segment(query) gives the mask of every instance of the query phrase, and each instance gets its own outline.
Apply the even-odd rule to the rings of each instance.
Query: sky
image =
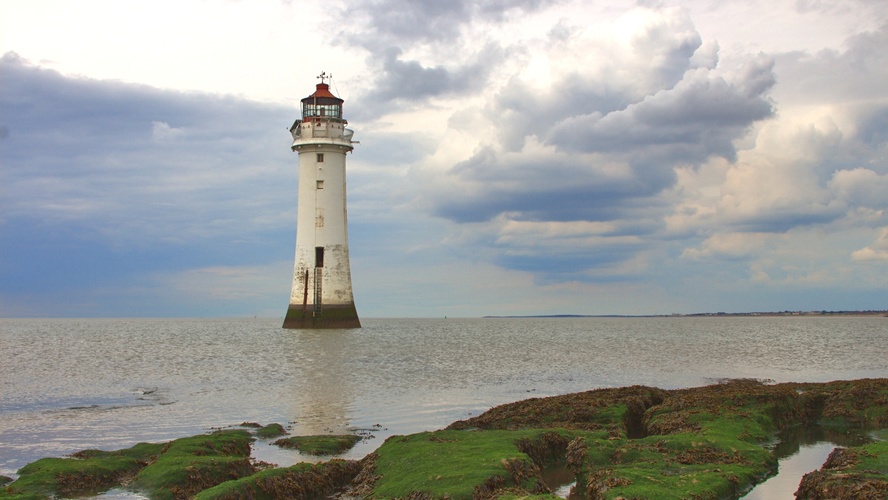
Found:
[[[489,315],[617,314],[888,309],[888,4],[882,0],[488,0],[329,0],[185,0],[144,2],[111,0],[0,0],[0,317],[284,317],[292,281],[297,199],[297,158],[288,129],[299,114],[299,101],[313,92],[321,71],[332,75],[331,90],[345,101],[343,112],[359,143],[347,158],[349,245],[355,301],[361,317],[475,317]]]

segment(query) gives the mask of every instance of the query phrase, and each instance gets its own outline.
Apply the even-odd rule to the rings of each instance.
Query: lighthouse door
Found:
[[[323,278],[324,256],[324,247],[315,247],[315,254],[316,260],[315,265],[313,310],[316,312],[320,312],[322,308],[322,290]]]

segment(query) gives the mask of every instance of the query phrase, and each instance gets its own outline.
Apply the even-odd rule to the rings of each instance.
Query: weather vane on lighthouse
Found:
[[[348,248],[346,196],[346,154],[353,149],[353,134],[342,114],[343,100],[332,94],[326,81],[333,77],[323,72],[316,77],[321,80],[313,94],[301,100],[303,112],[290,129],[293,139],[292,150],[298,153],[298,206],[295,263],[289,305],[282,328],[357,328],[361,326],[353,298]]]

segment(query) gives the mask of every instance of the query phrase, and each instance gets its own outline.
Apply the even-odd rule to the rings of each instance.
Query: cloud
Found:
[[[350,34],[350,39],[368,48],[375,49],[405,42],[418,43],[439,43],[457,38],[468,22],[488,21],[499,22],[508,16],[532,13],[553,2],[544,0],[498,0],[483,2],[474,2],[467,0],[456,0],[448,2],[437,2],[433,0],[370,0],[350,3],[344,10],[344,18],[366,21],[364,25]]]
[[[502,214],[508,214],[509,218],[524,220],[607,220],[619,217],[620,207],[615,204],[619,199],[633,194],[634,180],[626,166],[590,156],[586,162],[579,162],[573,157],[552,152],[542,146],[530,146],[521,152],[497,154],[492,148],[483,148],[467,160],[456,165],[434,184],[440,187],[427,194],[433,213],[458,222],[478,222],[492,219]]]
[[[127,83],[66,77],[34,65],[11,53],[0,59],[0,70],[6,84],[0,87],[0,114],[8,121],[9,137],[0,143],[3,160],[3,203],[0,209],[2,292],[36,290],[46,286],[60,293],[81,286],[99,291],[114,284],[130,288],[146,282],[152,272],[201,266],[236,266],[254,263],[270,256],[283,260],[291,253],[295,208],[296,170],[286,129],[295,111],[282,106],[257,103],[226,96],[168,91]],[[44,313],[68,307],[57,300]]]
[[[450,2],[391,0],[352,2],[344,8],[342,16],[356,21],[344,28],[339,35],[350,44],[361,48],[368,52],[367,64],[371,71],[363,86],[367,90],[354,98],[354,118],[375,117],[394,110],[403,111],[405,105],[427,104],[428,99],[462,94],[482,88],[487,80],[491,69],[503,60],[503,51],[497,43],[489,40],[478,44],[474,32],[480,30],[479,35],[484,37],[484,25],[495,26],[513,16],[535,12],[554,2],[543,0],[501,0],[480,3],[461,0]]]
[[[185,1],[178,17],[161,10],[114,9],[111,23],[90,25],[66,6],[41,15],[41,22],[3,36],[3,50],[18,50],[39,65],[8,52],[0,62],[5,85],[0,86],[0,296],[5,304],[42,314],[183,313],[193,301],[195,314],[250,312],[289,286],[290,270],[274,267],[292,258],[297,175],[287,129],[321,69],[334,72],[346,99],[346,115],[361,142],[349,156],[348,200],[356,299],[373,315],[436,315],[450,303],[462,314],[491,314],[490,307],[521,311],[639,312],[787,308],[841,308],[883,301],[888,284],[885,255],[888,108],[883,82],[888,81],[888,13],[878,1],[769,3],[774,16],[763,18],[758,4],[656,1],[621,5],[567,0],[428,3],[399,0],[348,1],[317,6],[273,1],[212,6]],[[165,40],[117,36],[122,32],[142,33],[145,15],[171,19]],[[196,30],[194,20],[208,16],[221,21]],[[203,91],[170,90],[126,81],[172,86]],[[71,44],[35,44],[61,37]],[[97,36],[76,37],[87,25]],[[33,12],[25,1],[15,11]]]
[[[874,210],[888,210],[888,172],[881,175],[869,169],[860,167],[853,169],[836,171],[829,183],[836,199],[841,200],[849,206],[854,207],[864,207]]]
[[[45,221],[84,220],[109,233],[121,229],[132,243],[149,238],[186,238],[192,234],[210,234],[214,225],[233,217],[243,220],[243,207],[255,206],[258,199],[250,195],[265,187],[264,204],[271,193],[282,202],[285,195],[276,178],[286,173],[287,149],[279,146],[287,142],[285,127],[293,119],[294,110],[216,95],[167,91],[132,84],[64,77],[53,71],[34,66],[8,53],[1,62],[6,84],[0,92],[0,105],[9,124],[10,136],[3,144],[7,195],[3,210],[7,217],[28,215]],[[271,159],[264,150],[273,148],[281,152]],[[268,126],[273,123],[281,124],[279,129]],[[254,208],[253,216],[264,218]]]
[[[584,117],[599,117],[623,110],[661,91],[671,89],[682,79],[688,70],[697,68],[714,69],[718,59],[717,44],[703,42],[686,11],[674,8],[658,9],[635,8],[614,21],[611,31],[598,36],[596,28],[578,24],[579,20],[561,20],[553,27],[548,40],[528,45],[525,50],[538,54],[516,69],[520,72],[512,76],[496,96],[495,115],[504,119],[500,122],[501,137],[508,149],[517,150],[527,136],[547,137],[559,122]]]
[[[183,136],[186,132],[184,128],[179,128],[171,127],[168,123],[160,121],[154,121],[152,124],[152,139],[159,142],[170,141]]]
[[[681,253],[681,258],[698,259],[716,257],[720,259],[744,261],[759,255],[769,246],[767,234],[763,233],[752,234],[746,233],[719,233],[708,238],[697,248],[687,248]]]
[[[872,244],[854,252],[851,255],[852,260],[856,262],[881,261],[888,261],[888,226],[881,229],[876,241]]]
[[[690,72],[672,89],[664,89],[622,110],[566,117],[553,127],[546,137],[547,142],[569,151],[602,152],[624,156],[646,162],[656,158],[665,163],[698,163],[715,154],[733,161],[736,156],[733,141],[742,137],[754,122],[771,117],[771,104],[760,93],[750,92],[749,87],[758,87],[764,92],[770,87],[757,81],[732,84],[717,76],[713,77],[707,69]],[[761,73],[769,73],[768,64],[763,64],[760,72],[750,76],[755,80],[763,80]]]
[[[435,179],[437,190],[429,195],[431,212],[458,222],[480,222],[505,214],[510,220],[557,221],[604,221],[630,217],[650,218],[661,202],[656,198],[676,181],[675,168],[687,164],[696,165],[715,155],[734,161],[736,154],[734,142],[742,138],[754,123],[772,117],[772,105],[765,95],[774,84],[772,59],[762,56],[752,58],[735,74],[694,66],[693,57],[702,44],[684,12],[667,10],[658,17],[645,10],[645,27],[630,45],[630,52],[647,58],[652,50],[661,54],[633,80],[606,81],[596,68],[587,74],[575,73],[556,79],[552,87],[539,90],[520,78],[512,78],[495,97],[490,109],[477,114],[495,119],[495,126],[506,130],[493,142],[481,145],[471,157],[456,164]],[[598,59],[601,48],[593,44],[584,46],[587,59]],[[659,85],[638,96],[638,80]],[[580,58],[575,67],[584,67]]]
[[[417,60],[402,60],[402,49],[395,47],[390,47],[384,50],[377,79],[366,94],[356,97],[356,118],[375,116],[394,110],[404,111],[403,107],[407,105],[412,109],[432,98],[458,95],[477,89],[478,82],[484,82],[494,61],[501,52],[494,46],[488,46],[476,53],[474,59],[455,67],[447,67],[443,65],[424,66]]]
[[[718,44],[702,41],[683,11],[664,9],[643,12],[641,33],[628,39],[649,41],[621,46],[622,63],[636,71],[632,79],[613,80],[617,60],[596,58],[599,41],[579,36],[560,21],[556,30],[575,56],[572,72],[551,76],[545,86],[518,71],[474,112],[464,108],[449,125],[477,131],[477,145],[467,158],[419,177],[428,186],[417,205],[462,227],[461,244],[486,250],[478,252],[504,268],[532,273],[539,283],[573,282],[605,283],[608,279],[627,280],[661,266],[675,266],[664,276],[695,275],[718,262],[725,277],[738,272],[752,283],[791,287],[828,282],[828,275],[789,263],[802,250],[792,242],[808,238],[809,231],[861,235],[885,221],[884,171],[885,125],[883,97],[874,95],[849,108],[831,108],[816,118],[800,112],[781,86],[780,75],[791,73],[804,83],[804,74],[830,75],[835,82],[849,77],[824,70],[831,64],[846,65],[862,56],[867,62],[852,78],[862,90],[883,78],[883,69],[870,54],[882,36],[855,35],[845,53],[822,54],[811,59],[757,53],[729,68],[718,63]],[[876,258],[873,245],[859,251],[830,238],[822,258],[812,256],[805,264],[821,268],[854,252],[854,262]],[[656,45],[664,51],[648,68],[639,68],[632,63]],[[852,284],[861,271],[849,268],[831,278]]]

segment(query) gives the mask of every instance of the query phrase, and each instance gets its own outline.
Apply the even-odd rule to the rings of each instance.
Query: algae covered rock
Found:
[[[362,439],[360,436],[348,434],[342,435],[334,435],[329,435],[296,436],[288,438],[284,438],[274,441],[273,444],[280,447],[285,448],[295,449],[303,453],[314,455],[336,455],[346,452]]]
[[[42,498],[91,495],[119,485],[135,489],[154,498],[322,498],[343,493],[351,498],[467,499],[554,498],[551,491],[561,484],[546,484],[547,470],[559,467],[576,480],[577,493],[593,499],[637,498],[641,499],[736,498],[777,470],[773,442],[778,432],[815,423],[837,429],[853,428],[882,429],[888,421],[888,378],[837,382],[772,384],[751,380],[729,381],[705,387],[669,390],[637,386],[617,389],[602,389],[546,398],[536,398],[496,407],[472,419],[456,422],[444,430],[391,437],[361,461],[338,460],[280,468],[263,468],[249,457],[254,435],[285,433],[281,425],[242,424],[250,429],[227,430],[179,439],[163,444],[143,444],[113,452],[86,450],[68,457],[39,460],[20,469],[18,479],[0,488],[0,498]],[[821,469],[805,476],[797,493],[798,498],[886,498],[888,490],[888,430],[881,430],[872,442],[834,451]],[[362,437],[351,435],[292,436],[273,443],[312,454],[335,455],[353,447]]]
[[[229,480],[236,479],[252,474],[257,470],[250,459],[252,436],[245,430],[228,430],[174,440],[165,446],[156,460],[137,474],[132,483],[133,488],[147,492],[151,498],[188,498],[203,490]]]
[[[256,436],[261,439],[271,439],[282,436],[288,434],[282,425],[278,423],[273,423],[263,427],[259,427],[256,431]]]
[[[253,473],[255,469],[250,460],[250,444],[253,438],[245,430],[218,432],[184,438],[165,443],[141,443],[127,449],[116,451],[84,450],[65,458],[44,458],[27,465],[18,471],[20,477],[0,491],[0,497],[29,498],[78,497],[98,494],[109,489],[127,484],[130,488],[143,491],[153,498],[187,498],[200,491],[221,482]]]
[[[445,431],[390,438],[377,450],[373,470],[361,486],[367,498],[411,497],[434,498],[490,498],[542,494],[548,485],[537,486],[530,466],[515,467],[523,460],[543,469],[551,462],[562,463],[578,476],[578,488],[591,499],[632,498],[671,499],[696,498],[735,498],[776,471],[776,459],[770,447],[777,432],[787,428],[818,423],[856,427],[885,425],[888,406],[888,378],[826,383],[772,384],[754,380],[732,380],[710,386],[670,391],[638,386],[616,389],[603,389],[547,398],[536,398],[500,406],[470,419],[453,423]],[[856,448],[861,470],[844,469],[838,474],[827,472],[812,476],[811,484],[824,484],[841,498],[884,498],[888,452],[880,442]],[[837,485],[838,480],[847,480],[850,485]]]
[[[576,433],[572,431],[557,432],[543,429],[517,431],[494,430],[482,431],[443,430],[389,438],[372,456],[359,479],[356,490],[369,498],[495,498],[500,494],[517,492],[523,495],[551,493],[541,478],[541,467],[522,448],[535,450],[540,458],[550,454],[541,450],[550,442],[563,451]],[[543,438],[552,433],[558,434],[561,439]]]
[[[27,465],[18,471],[19,478],[5,488],[5,493],[11,496],[21,496],[33,498],[44,498],[54,496],[85,496],[102,492],[116,486],[132,477],[160,454],[164,445],[158,444],[140,443],[128,449],[110,452],[97,450],[84,450],[63,458],[43,458]]]
[[[641,386],[602,389],[545,398],[533,398],[499,406],[491,409],[476,417],[452,423],[447,429],[465,429],[469,428],[492,429],[559,428],[624,432],[634,424],[640,421],[646,409],[660,403],[666,396],[668,392],[661,389]]]
[[[888,442],[883,440],[851,448],[835,448],[821,468],[804,476],[796,493],[798,500],[822,500],[835,498],[850,499],[877,499],[888,498]],[[883,431],[882,439],[888,437],[887,433]]]
[[[324,498],[348,485],[362,469],[362,463],[355,461],[334,459],[320,464],[301,463],[285,468],[266,469],[250,476],[226,482],[203,491],[195,496],[195,500],[218,500],[252,498],[309,499]]]

